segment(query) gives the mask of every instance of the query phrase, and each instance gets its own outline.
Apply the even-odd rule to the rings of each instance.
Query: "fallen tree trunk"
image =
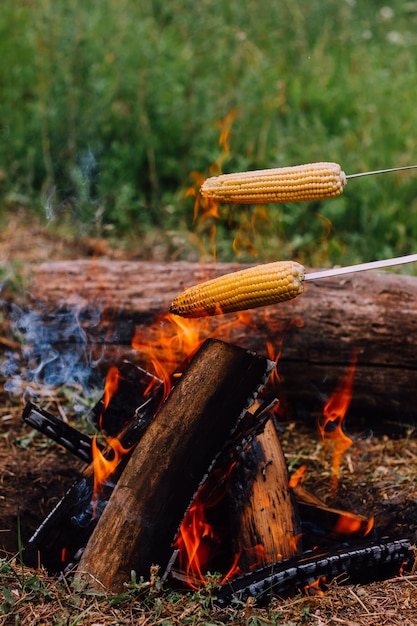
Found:
[[[304,294],[291,301],[253,310],[249,321],[227,326],[227,341],[261,353],[266,353],[266,343],[271,343],[276,354],[280,353],[278,395],[288,400],[295,416],[317,414],[349,366],[353,353],[358,355],[353,398],[348,415],[379,423],[384,419],[413,423],[417,418],[415,391],[417,379],[417,317],[415,312],[417,300],[417,278],[389,273],[366,272],[314,281],[306,285]],[[63,306],[71,306],[84,313],[83,325],[87,328],[93,341],[128,345],[139,327],[144,336],[152,333],[152,325],[159,316],[166,314],[173,298],[185,287],[240,268],[235,264],[213,264],[88,261],[50,262],[41,266],[33,283],[32,294],[39,308],[50,311]],[[222,324],[238,317],[233,314],[196,321],[207,337],[214,333],[222,339]],[[88,314],[93,309],[101,315],[101,325],[95,327]]]

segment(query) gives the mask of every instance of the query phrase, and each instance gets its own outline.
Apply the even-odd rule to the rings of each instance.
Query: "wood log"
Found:
[[[135,570],[138,576],[148,577],[152,563],[165,569],[172,554],[172,542],[188,507],[201,482],[268,376],[273,366],[269,360],[223,342],[208,339],[195,355],[132,454],[86,547],[77,571],[77,576],[83,578],[87,575],[90,585],[118,592],[130,578],[130,571]]]
[[[239,530],[234,534],[235,551],[240,554],[239,567],[242,572],[247,572],[254,568],[268,565],[293,556],[301,551],[301,530],[289,484],[287,467],[274,422],[269,418],[263,432],[259,434],[248,450],[242,456],[237,473],[251,486],[249,492],[244,499],[242,509],[239,513]],[[246,475],[249,471],[253,479],[249,482]],[[246,491],[242,487],[236,491]]]
[[[348,368],[354,351],[359,355],[349,416],[375,426],[389,420],[414,423],[417,419],[415,392],[417,377],[417,317],[415,313],[417,298],[417,277],[387,273],[365,272],[336,278],[321,279],[307,284],[304,294],[291,301],[253,310],[249,321],[223,327],[224,323],[237,318],[234,314],[196,321],[205,336],[215,333],[217,337],[266,355],[266,343],[271,342],[274,351],[281,353],[278,368],[280,379],[277,395],[288,400],[295,418],[317,414]],[[185,287],[242,267],[235,264],[219,264],[120,262],[97,260],[46,263],[40,267],[31,290],[37,306],[52,310],[60,306],[72,306],[81,311],[99,310],[103,324],[96,328],[90,323],[91,340],[129,344],[138,327],[145,334],[152,334],[152,326],[158,316],[166,314],[173,298]],[[89,326],[88,314],[83,324]]]

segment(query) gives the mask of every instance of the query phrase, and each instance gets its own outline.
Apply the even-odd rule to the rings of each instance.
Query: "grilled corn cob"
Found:
[[[339,196],[343,191],[347,179],[339,164],[330,162],[318,162],[304,165],[227,174],[209,178],[204,182],[201,188],[202,195],[215,201],[221,203],[250,204],[285,203],[300,201],[316,200]]]
[[[248,309],[289,300],[302,293],[304,280],[304,267],[295,261],[279,261],[253,267],[224,275],[189,288],[175,298],[170,307],[170,312],[185,317],[199,317],[208,316]]]

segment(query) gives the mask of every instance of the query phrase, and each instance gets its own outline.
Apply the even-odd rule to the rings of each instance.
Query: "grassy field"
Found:
[[[261,6],[249,0],[156,1],[106,0],[102,2],[3,0],[0,21],[0,133],[0,204],[2,211],[23,205],[41,214],[45,221],[127,241],[133,232],[149,249],[159,232],[165,254],[182,258],[212,257],[210,238],[215,221],[217,259],[235,258],[268,260],[291,256],[309,264],[349,262],[411,252],[417,233],[416,175],[412,172],[351,181],[340,199],[286,206],[223,208],[217,217],[194,221],[193,198],[186,190],[208,173],[298,164],[318,160],[338,161],[347,173],[416,163],[417,143],[416,73],[417,55],[417,3],[392,0],[387,7],[368,0],[324,0],[319,3],[265,0]],[[232,242],[238,233],[237,247],[233,250]]]

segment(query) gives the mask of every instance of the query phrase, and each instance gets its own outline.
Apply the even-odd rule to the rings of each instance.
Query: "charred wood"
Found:
[[[245,504],[241,497],[242,485],[237,485],[236,470],[241,464],[242,457],[253,445],[257,437],[264,431],[265,425],[273,416],[279,403],[276,399],[271,402],[262,400],[258,397],[242,418],[233,436],[226,444],[194,498],[191,506],[182,524],[174,545],[177,549],[164,575],[166,577],[172,569],[184,575],[184,582],[197,586],[203,582],[204,575],[210,571],[220,572],[224,575],[236,566],[236,556],[242,552],[241,543],[237,545],[236,538],[241,516],[241,510]],[[246,475],[244,479],[245,485],[243,491],[248,494],[255,477]],[[186,546],[190,544],[190,537],[192,537],[191,559]],[[237,472],[241,479],[243,472]],[[186,536],[190,532],[187,542]]]
[[[57,574],[76,562],[90,537],[122,471],[128,461],[129,453],[140,440],[153,417],[161,401],[162,389],[161,381],[147,372],[127,362],[123,362],[118,365],[119,380],[118,386],[107,407],[101,399],[91,411],[90,420],[97,428],[101,427],[116,436],[115,428],[121,429],[117,436],[123,448],[128,452],[103,486],[100,500],[93,510],[94,483],[91,438],[66,424],[57,417],[31,403],[26,404],[23,413],[23,418],[27,423],[52,439],[89,464],[84,470],[83,476],[71,486],[29,539],[24,542],[23,559],[26,564],[33,567],[43,566],[51,574]],[[112,455],[112,449],[105,445],[105,438],[104,443],[98,446],[105,459]]]
[[[59,418],[29,401],[25,406],[22,416],[24,421],[30,426],[47,436],[62,446],[80,459],[88,464],[92,462],[92,441],[91,437],[72,427]]]
[[[260,603],[266,603],[273,597],[297,588],[303,589],[323,577],[329,582],[340,575],[344,575],[345,582],[356,583],[364,583],[373,580],[380,580],[398,573],[405,563],[411,562],[412,557],[409,540],[388,540],[381,543],[344,548],[332,553],[317,554],[313,552],[306,554],[268,566],[232,580],[224,585],[217,593],[216,604],[221,607],[225,607],[234,601],[244,601],[249,597],[253,597]]]
[[[233,540],[236,553],[240,553],[239,565],[240,571],[250,571],[254,565],[258,567],[276,562],[281,559],[290,557],[301,551],[301,543],[300,524],[296,510],[295,501],[289,488],[288,471],[273,419],[269,419],[263,430],[241,456],[234,474],[229,499],[232,500],[232,494],[241,494],[241,498],[233,498],[238,520]]]
[[[307,537],[310,543],[316,544],[319,536],[321,544],[329,542],[330,544],[336,540],[346,540],[351,542],[361,537],[368,535],[373,525],[373,519],[359,514],[334,508],[328,506],[300,485],[293,486],[293,491],[298,507],[302,521],[304,536]]]

